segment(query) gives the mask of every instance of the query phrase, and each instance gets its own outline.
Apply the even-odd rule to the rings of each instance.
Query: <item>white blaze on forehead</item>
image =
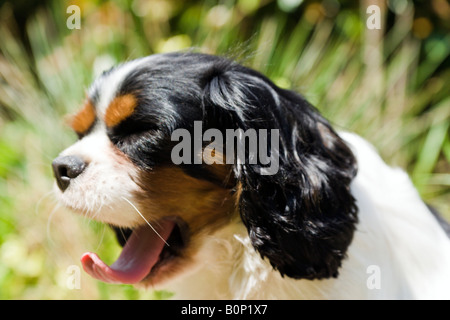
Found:
[[[109,106],[112,101],[116,96],[119,89],[121,85],[130,72],[131,72],[137,68],[142,64],[146,63],[151,57],[145,57],[128,62],[120,65],[116,67],[110,72],[98,78],[93,84],[89,90],[89,96],[98,95],[98,100],[95,105],[97,116],[98,118],[103,120],[105,116],[107,110]]]
[[[63,151],[59,156],[66,156],[70,155],[77,156],[83,159],[84,161],[89,163],[93,161],[104,161],[108,159],[108,154],[112,153],[111,143],[108,137],[105,132],[99,129],[97,129],[94,131]]]

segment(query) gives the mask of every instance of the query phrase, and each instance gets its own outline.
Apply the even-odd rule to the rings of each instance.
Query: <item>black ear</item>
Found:
[[[282,274],[294,278],[317,279],[332,277],[337,277],[339,267],[353,236],[357,219],[357,208],[350,192],[350,184],[356,173],[356,161],[351,151],[323,117],[298,94],[277,87],[265,77],[254,71],[232,63],[227,68],[219,67],[212,72],[205,87],[203,105],[205,116],[204,121],[224,129],[279,129],[279,162],[278,171],[272,175],[261,175],[263,164],[238,163],[233,166],[240,193],[239,206],[241,218],[247,229],[252,244],[262,257],[268,259],[273,267]],[[275,151],[270,145],[268,150]]]

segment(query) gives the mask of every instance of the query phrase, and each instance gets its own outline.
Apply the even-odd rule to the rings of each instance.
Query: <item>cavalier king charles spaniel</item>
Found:
[[[83,107],[71,120],[71,126],[80,139],[60,154],[52,163],[56,181],[55,190],[61,203],[79,213],[107,224],[113,229],[123,250],[116,261],[108,265],[95,253],[87,252],[80,258],[84,270],[94,278],[110,283],[127,283],[146,287],[173,290],[175,298],[226,299],[450,299],[450,244],[448,224],[423,202],[404,171],[386,165],[371,145],[355,134],[335,131],[325,118],[299,94],[278,87],[262,74],[222,57],[189,52],[153,55],[121,64],[103,73],[90,87]],[[252,146],[267,151],[260,154],[250,151]],[[236,134],[229,139],[229,131]]]

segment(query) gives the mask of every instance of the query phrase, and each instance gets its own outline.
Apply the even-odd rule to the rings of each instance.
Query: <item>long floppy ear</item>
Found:
[[[203,104],[205,120],[211,126],[217,126],[223,129],[275,129],[279,129],[278,171],[273,174],[260,174],[266,165],[259,163],[253,164],[236,161],[234,168],[239,190],[239,207],[241,218],[247,229],[252,244],[262,257],[268,259],[273,267],[282,274],[293,278],[318,279],[332,277],[337,277],[339,267],[353,236],[357,219],[357,208],[349,186],[357,171],[355,159],[351,151],[321,115],[299,95],[294,92],[280,89],[259,73],[238,65],[230,64],[225,68],[221,66],[212,70],[205,86]],[[275,149],[269,141],[268,152],[277,155]]]

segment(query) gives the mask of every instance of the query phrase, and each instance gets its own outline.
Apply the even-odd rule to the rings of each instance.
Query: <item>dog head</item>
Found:
[[[349,149],[320,114],[298,94],[279,88],[261,74],[221,57],[191,53],[173,53],[151,56],[122,64],[102,74],[90,87],[84,106],[72,119],[71,126],[80,138],[53,161],[58,196],[64,205],[91,218],[110,224],[124,249],[117,261],[109,267],[94,253],[87,253],[82,258],[83,267],[90,275],[107,282],[156,284],[175,277],[190,265],[201,264],[198,253],[209,236],[234,220],[240,219],[247,229],[252,245],[279,273],[293,278],[318,279],[337,276],[339,266],[351,241],[356,221],[356,205],[348,187],[356,172],[355,159]],[[256,145],[265,150],[276,163],[275,170],[268,171],[268,157],[249,151],[249,145]],[[228,130],[236,134],[231,139],[236,145],[226,147]],[[243,159],[239,159],[239,145],[244,145]],[[253,132],[258,139],[252,142]]]

